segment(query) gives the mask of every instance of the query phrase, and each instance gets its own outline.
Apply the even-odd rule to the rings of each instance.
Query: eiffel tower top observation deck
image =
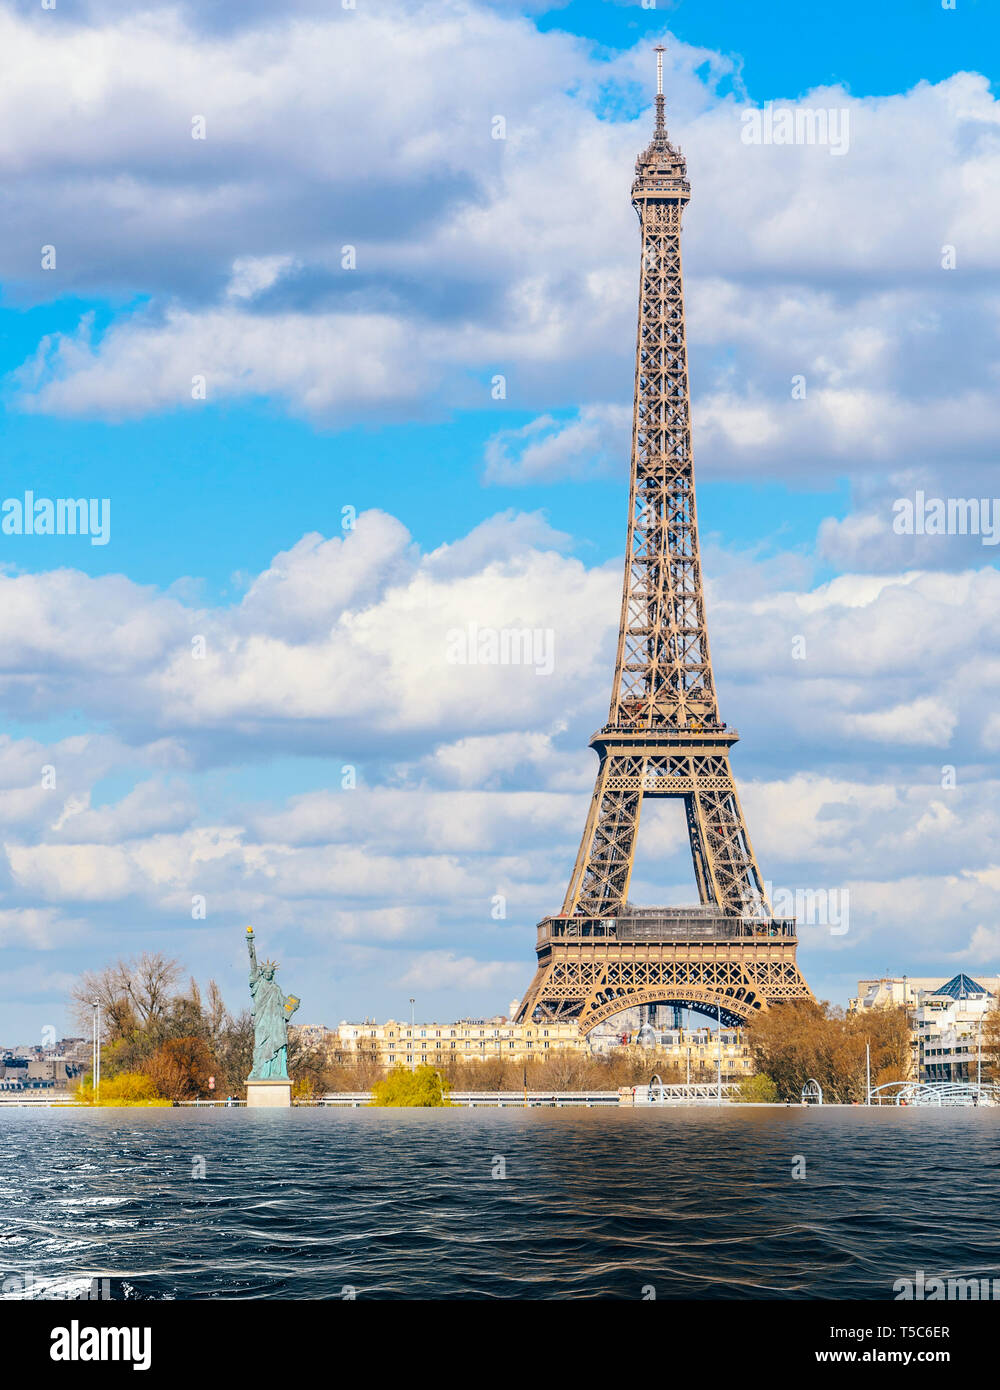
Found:
[[[636,160],[636,176],[632,189],[633,204],[645,197],[668,197],[686,202],[690,197],[690,186],[687,180],[686,162],[681,151],[669,141],[665,121],[665,99],[663,91],[663,45],[656,47],[657,59],[657,84],[655,129],[650,145]]]

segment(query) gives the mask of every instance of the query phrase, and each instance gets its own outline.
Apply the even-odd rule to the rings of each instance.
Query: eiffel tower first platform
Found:
[[[656,127],[649,147],[637,160],[631,199],[639,217],[642,238],[629,514],[623,599],[609,723],[589,740],[600,760],[586,827],[561,911],[538,925],[536,974],[518,1010],[517,1021],[576,1018],[583,1033],[633,1005],[671,1004],[719,1017],[727,1027],[744,1023],[775,1001],[812,996],[796,964],[796,920],[772,918],[730,768],[729,751],[739,737],[720,718],[709,653],[697,532],[681,260],[681,218],[690,193],[685,160],[666,135],[660,47],[657,51]],[[629,904],[628,893],[642,803],[647,796],[683,798],[700,904],[688,907],[641,908]]]

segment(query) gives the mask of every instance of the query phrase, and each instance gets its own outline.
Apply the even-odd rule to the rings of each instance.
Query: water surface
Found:
[[[108,1278],[112,1298],[362,1298],[642,1298],[788,1298],[893,1298],[893,1281],[916,1272],[1000,1277],[1000,1223],[996,1203],[1000,1110],[683,1108],[664,1110],[158,1110],[0,1110],[0,1278],[38,1298]]]

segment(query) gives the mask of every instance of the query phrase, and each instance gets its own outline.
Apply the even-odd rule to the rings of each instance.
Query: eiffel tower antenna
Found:
[[[657,57],[657,84],[656,107],[656,134],[666,134],[665,122],[663,80],[663,54],[666,48],[662,45],[658,45],[655,50]]]
[[[702,1012],[728,1027],[744,1023],[777,1000],[812,997],[796,963],[796,922],[772,915],[730,768],[729,752],[739,735],[721,719],[709,650],[696,514],[681,256],[681,219],[690,194],[685,158],[666,136],[661,45],[657,47],[656,123],[651,143],[637,160],[631,198],[642,230],[629,511],[620,628],[608,723],[589,740],[599,759],[596,783],[580,847],[561,911],[538,924],[536,975],[518,1010],[517,1021],[575,1018],[584,1033],[628,1007],[661,1003]],[[645,797],[670,797],[683,800],[699,902],[689,907],[636,907],[628,900],[641,809]]]

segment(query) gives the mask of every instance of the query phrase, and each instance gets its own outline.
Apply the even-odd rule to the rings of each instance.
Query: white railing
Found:
[[[731,1103],[732,1096],[739,1088],[740,1082],[722,1082],[721,1088],[717,1082],[665,1084],[655,1079],[650,1084],[621,1088],[619,1095],[621,1104],[638,1106],[689,1103]]]
[[[246,1107],[246,1100],[235,1098],[228,1099],[212,1099],[186,1100],[177,1102],[178,1106],[203,1107],[227,1108]]]
[[[452,1107],[535,1108],[541,1107],[643,1105],[676,1102],[717,1102],[718,1090],[715,1083],[689,1085],[641,1086],[622,1088],[617,1091],[461,1091],[451,1092],[448,1097]],[[293,1105],[357,1108],[372,1105],[372,1091],[328,1093],[320,1097],[296,1098]],[[87,1103],[67,1096],[42,1099],[0,1098],[0,1105],[41,1107],[62,1106],[93,1108]],[[176,1102],[179,1108],[246,1108],[244,1099],[202,1099]],[[737,1084],[724,1082],[722,1088],[724,1104]]]
[[[587,1106],[619,1104],[619,1096],[617,1091],[545,1091],[539,1092],[527,1091],[452,1091],[447,1097],[453,1106],[507,1108],[578,1105]],[[372,1092],[349,1093],[330,1093],[306,1104],[352,1106],[371,1104]]]
[[[48,1108],[53,1107],[80,1106],[84,1103],[71,1098],[68,1094],[64,1097],[59,1096],[42,1099],[34,1098],[21,1098],[10,1095],[0,1096],[0,1106],[19,1107],[35,1107]]]
[[[1000,1087],[989,1083],[967,1082],[922,1082],[911,1080],[884,1083],[869,1092],[869,1105],[928,1106],[994,1106],[1000,1103]]]

